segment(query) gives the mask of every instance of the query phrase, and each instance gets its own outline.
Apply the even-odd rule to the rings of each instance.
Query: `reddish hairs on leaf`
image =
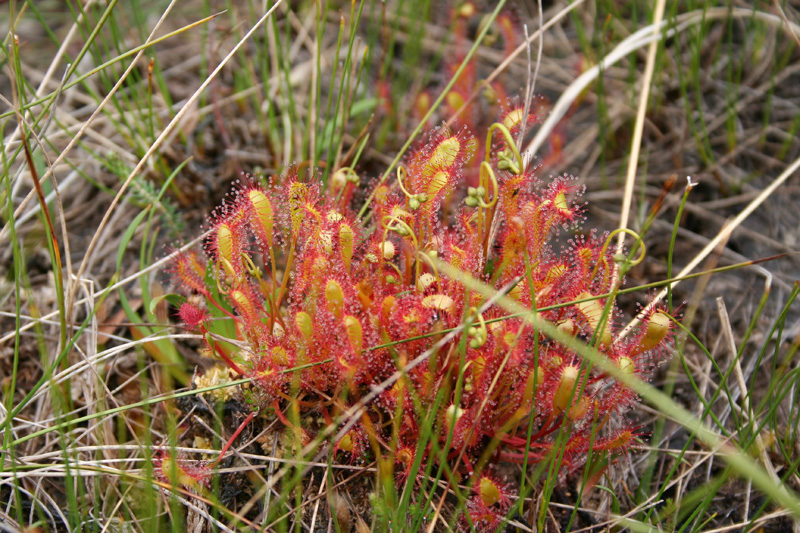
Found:
[[[506,485],[490,475],[484,474],[478,478],[473,488],[473,494],[466,502],[467,511],[472,525],[479,531],[496,531],[503,522],[502,519],[509,510],[511,502],[511,492]]]
[[[210,297],[204,281],[204,267],[198,259],[196,252],[192,251],[176,253],[167,272],[173,274],[173,278],[177,283],[178,288],[186,292],[194,292]]]
[[[243,256],[246,252],[247,238],[245,213],[241,206],[230,204],[223,204],[210,218],[211,223],[210,234],[205,244],[206,253],[215,261],[218,275],[224,275],[233,281],[244,275]]]
[[[179,317],[187,329],[192,330],[205,323],[205,321],[209,319],[209,314],[204,310],[189,302],[184,302],[181,306],[178,312]]]
[[[208,462],[191,460],[180,454],[171,454],[165,449],[161,449],[156,455],[154,459],[155,474],[157,478],[166,483],[174,483],[188,488],[200,486],[208,488],[211,471]]]
[[[251,177],[247,176],[244,182],[236,192],[236,205],[242,209],[246,215],[247,223],[262,249],[262,253],[268,254],[268,249],[273,246],[274,238],[275,211],[273,207],[273,202],[268,191],[256,183]]]

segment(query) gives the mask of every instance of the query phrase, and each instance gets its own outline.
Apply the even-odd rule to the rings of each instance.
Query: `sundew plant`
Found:
[[[651,306],[634,329],[622,333],[613,296],[632,261],[611,244],[613,236],[593,229],[579,234],[582,217],[581,189],[569,175],[543,179],[521,157],[514,141],[521,127],[539,118],[512,106],[485,132],[484,159],[477,158],[474,133],[438,127],[397,169],[394,181],[374,186],[369,214],[359,219],[348,206],[360,179],[351,168],[339,169],[325,188],[314,175],[305,180],[296,175],[245,178],[210,218],[202,253],[177,253],[171,271],[186,297],[178,313],[185,327],[203,334],[205,349],[227,363],[227,374],[214,367],[196,380],[207,386],[217,379],[250,378],[249,386],[223,390],[242,399],[264,420],[275,418],[296,449],[329,438],[331,462],[380,465],[378,483],[416,499],[442,477],[454,486],[466,486],[462,525],[494,531],[513,506],[516,494],[497,473],[503,463],[535,464],[555,460],[555,476],[563,480],[592,459],[595,465],[625,457],[640,437],[627,415],[638,397],[630,388],[586,361],[575,352],[439,268],[444,264],[533,310],[565,334],[589,344],[626,374],[645,378],[669,353],[673,320],[664,308]],[[352,421],[334,435],[327,429],[346,414]],[[478,175],[477,187],[466,187],[464,175]],[[236,335],[229,338],[220,333],[225,327]]]

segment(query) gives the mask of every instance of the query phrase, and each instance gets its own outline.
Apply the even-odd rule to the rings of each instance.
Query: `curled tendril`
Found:
[[[480,164],[479,183],[479,187],[475,188],[472,187],[468,188],[468,196],[465,200],[467,207],[478,207],[488,209],[494,207],[497,202],[499,187],[496,177],[489,163],[485,161]],[[492,194],[490,202],[486,202],[485,198],[487,193],[487,188],[486,175],[492,187]]]
[[[625,233],[632,236],[636,241],[637,246],[641,248],[640,254],[635,259],[631,260],[626,256],[621,254],[615,254],[614,259],[620,266],[620,276],[624,275],[633,267],[639,264],[644,260],[646,253],[645,245],[640,235],[634,231],[627,228],[618,228],[610,233],[605,241],[600,253],[603,263],[606,263],[605,258],[605,254],[614,236],[620,233]],[[590,279],[594,278],[600,265],[599,261],[595,266]]]
[[[216,272],[215,280],[217,289],[220,294],[228,294],[228,291],[223,289],[221,282],[221,271],[226,269],[230,272],[233,272],[233,268],[229,261],[224,258],[220,258],[223,265],[224,269],[214,269]]]
[[[524,163],[521,155],[517,148],[513,138],[507,127],[501,123],[496,122],[488,129],[486,144],[486,162],[488,162],[491,152],[491,145],[494,130],[499,130],[502,134],[511,153],[510,155],[506,151],[499,153],[500,159],[498,166],[499,170],[508,170],[514,174],[521,174],[524,167]],[[511,157],[513,154],[513,160]]]
[[[244,261],[245,269],[247,270],[248,274],[256,278],[260,283],[262,273],[260,268],[256,266],[248,254],[242,253],[241,256]]]
[[[383,243],[385,242],[389,231],[393,231],[402,237],[410,236],[413,240],[415,249],[419,249],[418,241],[413,229],[404,221],[395,215],[386,215],[381,220],[381,224],[384,229]]]
[[[346,167],[341,167],[337,170],[336,174],[343,172],[345,176],[345,183],[340,187],[336,193],[335,200],[333,201],[337,202],[341,199],[344,194],[346,188],[347,182],[355,184],[359,183],[360,179],[358,175],[352,167]],[[331,186],[334,187],[335,186],[335,182],[331,180]]]
[[[488,332],[483,315],[474,307],[470,307],[467,314],[468,321],[474,314],[477,319],[479,324],[478,326],[470,326],[467,331],[469,336],[473,338],[469,342],[470,348],[477,349],[483,346],[486,342],[488,336]]]
[[[390,266],[398,275],[398,279],[402,279],[402,273],[399,269],[394,263],[390,262],[385,262],[382,264]]]
[[[410,236],[414,244],[414,249],[415,251],[419,249],[419,244],[416,236],[413,230],[405,221],[394,215],[386,215],[381,220],[381,224],[384,229],[384,232],[382,242],[387,242],[388,231],[393,231],[402,237]],[[416,263],[415,280],[419,278],[420,264],[418,260]],[[380,254],[381,265],[385,264],[383,254]]]
[[[398,166],[396,173],[398,183],[402,191],[407,198],[409,207],[413,210],[418,209],[422,203],[425,203],[428,199],[428,195],[425,193],[411,194],[405,187],[403,181],[406,175],[406,169],[402,166]]]
[[[358,183],[360,179],[358,175],[352,167],[346,167],[348,166],[339,168],[339,172],[344,172],[346,181],[353,183]]]
[[[417,252],[417,256],[419,260],[421,260],[429,265],[432,269],[434,273],[435,278],[437,282],[440,280],[440,276],[438,270],[435,265],[431,257],[428,252],[422,250]]]
[[[484,208],[492,208],[497,202],[499,191],[498,183],[495,175],[489,163],[485,161],[482,162],[480,167],[479,182],[482,187],[487,188],[484,180],[487,175],[490,182],[493,190],[490,202],[486,203],[483,198],[479,198],[479,205]]]
[[[405,168],[401,165],[399,165],[396,171],[397,180],[400,187],[402,191],[409,199],[414,197],[404,186],[403,180],[406,174]]]

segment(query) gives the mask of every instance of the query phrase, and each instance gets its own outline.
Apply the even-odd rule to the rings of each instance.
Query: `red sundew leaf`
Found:
[[[519,226],[513,223],[508,225],[500,235],[498,241],[498,246],[499,250],[497,254],[499,261],[497,270],[503,274],[498,283],[502,284],[508,281],[520,273],[524,271],[524,266],[526,242],[526,236]]]
[[[351,270],[354,249],[355,231],[351,225],[343,222],[339,226],[338,230],[339,246],[339,251],[341,259],[345,266],[347,271]]]
[[[460,170],[471,154],[469,141],[473,136],[465,129],[456,134],[451,133],[446,127],[436,129],[432,132],[426,145],[419,149],[410,157],[407,174],[408,178],[407,188],[411,194],[426,193],[429,199],[422,205],[428,216],[437,210],[443,198],[453,190],[459,180]]]
[[[495,506],[503,507],[507,508],[511,502],[511,492],[507,485],[502,483],[494,477],[487,475],[483,475],[477,483],[475,488],[481,498],[483,503],[488,507]]]
[[[404,340],[426,334],[433,323],[434,310],[423,306],[420,295],[410,294],[395,299],[391,306],[388,318],[382,325],[384,329],[394,341]],[[402,343],[401,349],[409,353],[421,352],[430,342],[426,338]]]
[[[395,455],[395,479],[400,483],[405,483],[409,475],[414,463],[416,452],[416,448],[408,445],[399,446]],[[424,472],[425,470],[423,462],[419,471]]]
[[[672,342],[673,334],[673,326],[672,319],[662,307],[655,307],[642,321],[635,333],[628,342],[629,349],[628,356],[642,363],[648,360],[653,364],[658,364],[663,357],[668,352]]]
[[[303,301],[307,296],[313,300],[322,292],[326,280],[325,278],[330,268],[330,263],[324,255],[311,250],[301,256],[295,270],[295,279],[291,289],[292,301]]]
[[[498,208],[506,220],[510,220],[514,217],[519,215],[519,208],[521,200],[529,198],[533,190],[539,182],[535,174],[537,167],[529,167],[519,175],[506,172],[499,173],[498,180],[501,185],[499,193]]]
[[[386,216],[391,215],[395,208],[400,206],[403,202],[398,191],[394,189],[389,185],[384,183],[376,186],[373,193],[372,209],[375,214],[377,219],[379,220]]]
[[[244,266],[243,257],[247,251],[248,239],[245,214],[241,206],[236,206],[229,204],[225,204],[210,217],[211,231],[205,243],[206,254],[215,261],[218,274],[234,279],[244,276],[246,272]]]
[[[179,454],[171,455],[167,450],[160,450],[154,459],[155,474],[157,478],[165,482],[183,486],[187,488],[196,488],[199,486],[208,487],[211,474],[211,469],[208,462],[202,461],[197,461],[191,460]]]
[[[360,356],[360,354],[363,348],[364,341],[363,330],[361,323],[357,318],[351,315],[346,315],[343,320],[346,333],[352,349],[354,353]]]
[[[273,207],[273,202],[270,197],[269,192],[259,185],[248,179],[242,188],[237,192],[237,204],[243,208],[247,216],[247,221],[251,230],[258,240],[264,247],[269,248],[273,246],[274,242],[274,225],[275,211]]]
[[[253,289],[246,282],[233,288],[228,292],[226,297],[241,319],[240,324],[246,337],[252,340],[257,340],[263,338],[263,330],[265,326],[261,320],[265,313],[260,300]]]
[[[189,293],[194,292],[210,297],[209,293],[205,286],[204,277],[205,267],[199,260],[197,255],[194,251],[178,252],[170,263],[170,268],[166,271],[173,275],[173,279],[176,283],[177,289]]]
[[[583,204],[579,204],[575,203],[574,199],[581,196],[585,190],[585,186],[573,184],[575,177],[566,175],[555,178],[542,193],[543,205],[547,205],[551,211],[555,213],[558,218],[553,222],[568,226],[583,219]]]
[[[541,314],[568,335],[586,340],[602,327],[605,299],[575,304],[579,298],[606,293],[613,266],[610,252],[602,253],[605,234],[573,237],[566,246],[556,236],[562,228],[579,228],[584,207],[576,202],[582,191],[571,178],[561,176],[546,185],[538,182],[532,167],[519,176],[497,170],[496,208],[450,208],[447,198],[470,171],[477,175],[480,161],[471,159],[474,139],[465,129],[456,134],[441,127],[408,159],[405,186],[413,201],[392,182],[377,186],[368,227],[346,210],[349,201],[321,196],[319,185],[290,174],[279,187],[262,187],[249,181],[240,187],[234,203],[224,203],[212,217],[212,233],[206,244],[215,272],[208,277],[193,255],[178,262],[188,291],[218,296],[235,308],[241,367],[253,380],[254,398],[266,398],[280,409],[289,394],[299,394],[303,427],[287,428],[310,437],[319,429],[305,424],[313,412],[331,418],[375,390],[379,396],[369,407],[365,439],[356,430],[335,444],[343,460],[363,457],[372,446],[394,456],[396,476],[407,476],[419,445],[422,417],[441,390],[446,395],[435,414],[434,437],[444,443],[452,425],[453,448],[442,461],[460,461],[453,479],[466,479],[492,439],[500,439],[496,457],[504,460],[538,462],[552,455],[559,430],[567,428],[559,477],[587,463],[594,419],[600,422],[596,451],[616,455],[626,450],[626,432],[608,429],[625,427],[625,416],[638,397],[630,390],[596,369],[585,372],[581,357],[515,319],[490,323],[505,314],[498,305],[482,311],[480,324],[461,334],[467,339],[462,395],[456,403],[453,386],[463,361],[456,350],[459,337],[433,355],[426,353],[447,329],[458,326],[469,312],[485,303],[484,296],[441,274],[428,258],[437,257],[499,289],[516,280],[510,296],[527,306],[552,307]],[[625,339],[614,339],[618,309],[613,304],[598,348],[625,371],[645,376],[667,352],[672,340],[671,323],[664,314],[652,314]],[[468,505],[473,524],[483,530],[501,518],[506,501],[501,486],[489,477],[478,478],[478,490]],[[513,131],[535,120],[542,107],[536,102],[529,117],[517,106],[508,107],[499,120]],[[188,327],[202,326],[206,318],[201,305],[183,307],[179,313]],[[276,261],[273,277],[284,281],[276,303],[276,279],[258,284],[258,267]],[[385,390],[375,388],[424,353],[424,357]],[[248,256],[255,239],[263,258]],[[410,232],[383,231],[389,226],[410,228]],[[454,104],[462,94],[457,86],[452,93]],[[526,446],[528,426],[533,428],[530,446]],[[498,135],[496,149],[507,149]],[[217,290],[208,291],[203,284],[210,282]],[[576,368],[577,377],[564,376]]]
[[[479,423],[475,416],[478,408],[474,407],[466,410],[454,404],[450,404],[440,415],[441,418],[440,423],[441,431],[440,440],[444,444],[452,431],[452,437],[450,443],[452,452],[456,452],[466,448],[474,448],[478,443],[479,439],[483,436],[478,427]]]
[[[478,531],[496,531],[503,522],[503,518],[511,505],[512,493],[506,484],[502,483],[492,476],[483,474],[476,482],[473,488],[473,495],[467,500],[466,505],[471,523]]]
[[[188,302],[184,302],[181,306],[178,312],[178,315],[185,327],[190,330],[194,329],[201,325],[211,317],[207,312],[207,311],[196,306]]]
[[[288,179],[286,186],[291,228],[291,232],[294,238],[299,235],[304,216],[304,208],[307,202],[314,199],[314,189],[309,187],[307,184],[297,181],[296,175],[293,179]]]
[[[594,449],[604,451],[620,456],[627,456],[633,451],[633,447],[639,442],[638,438],[644,434],[635,431],[639,428],[628,425],[624,427],[614,430],[608,435],[602,438],[596,440]]]
[[[320,186],[318,182],[301,182],[296,174],[290,174],[287,178],[281,192],[282,197],[275,202],[283,201],[282,210],[283,214],[281,218],[289,225],[292,239],[298,239],[302,235],[304,240],[309,240],[313,243],[313,237],[317,236],[324,221],[323,213],[325,209],[320,195]]]
[[[542,121],[542,117],[546,115],[542,111],[544,100],[542,97],[534,97],[531,102],[526,120],[522,120],[525,115],[525,106],[515,98],[503,105],[503,110],[498,120],[501,123],[508,129],[514,139],[516,138],[520,131],[524,122],[527,133],[530,131],[530,127]]]
[[[326,256],[331,268],[340,271],[345,274],[350,274],[353,267],[353,261],[356,254],[356,244],[361,238],[359,225],[355,222],[351,214],[341,212],[337,209],[324,207],[320,209],[321,221],[316,231],[306,241],[306,253],[317,253]]]
[[[478,277],[482,276],[484,256],[482,249],[482,245],[479,240],[465,239],[460,238],[454,231],[444,232],[442,239],[442,244],[440,248],[440,254],[443,260],[446,261],[455,267],[474,276]],[[444,280],[444,286],[450,286],[452,280]],[[461,298],[453,298],[457,301]]]
[[[278,399],[287,389],[292,374],[284,371],[293,367],[296,363],[297,356],[293,348],[293,342],[281,343],[272,339],[269,343],[263,346],[256,354],[247,375],[255,381],[262,392],[271,400]]]
[[[608,287],[609,277],[612,272],[613,261],[611,251],[607,251],[605,257],[601,257],[603,245],[608,235],[607,233],[599,234],[593,231],[588,235],[579,235],[569,241],[568,254],[577,279],[581,280],[584,285],[581,291],[585,290],[589,292],[603,292]]]
[[[619,382],[613,381],[610,386],[605,386],[596,396],[596,405],[601,416],[605,416],[625,413],[639,401],[638,396],[630,388]]]

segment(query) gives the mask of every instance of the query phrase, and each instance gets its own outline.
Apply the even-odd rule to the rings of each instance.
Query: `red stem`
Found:
[[[216,466],[222,459],[233,443],[236,439],[241,433],[244,429],[253,419],[257,414],[257,412],[253,411],[246,417],[223,447],[217,459],[212,466]]]
[[[294,429],[294,425],[289,421],[283,413],[277,399],[273,403],[274,412],[276,416],[287,428]]]
[[[218,343],[214,342],[213,346],[215,351],[229,366],[229,367],[242,376],[246,375],[245,371],[242,369],[225,354],[223,350],[219,347]]]

